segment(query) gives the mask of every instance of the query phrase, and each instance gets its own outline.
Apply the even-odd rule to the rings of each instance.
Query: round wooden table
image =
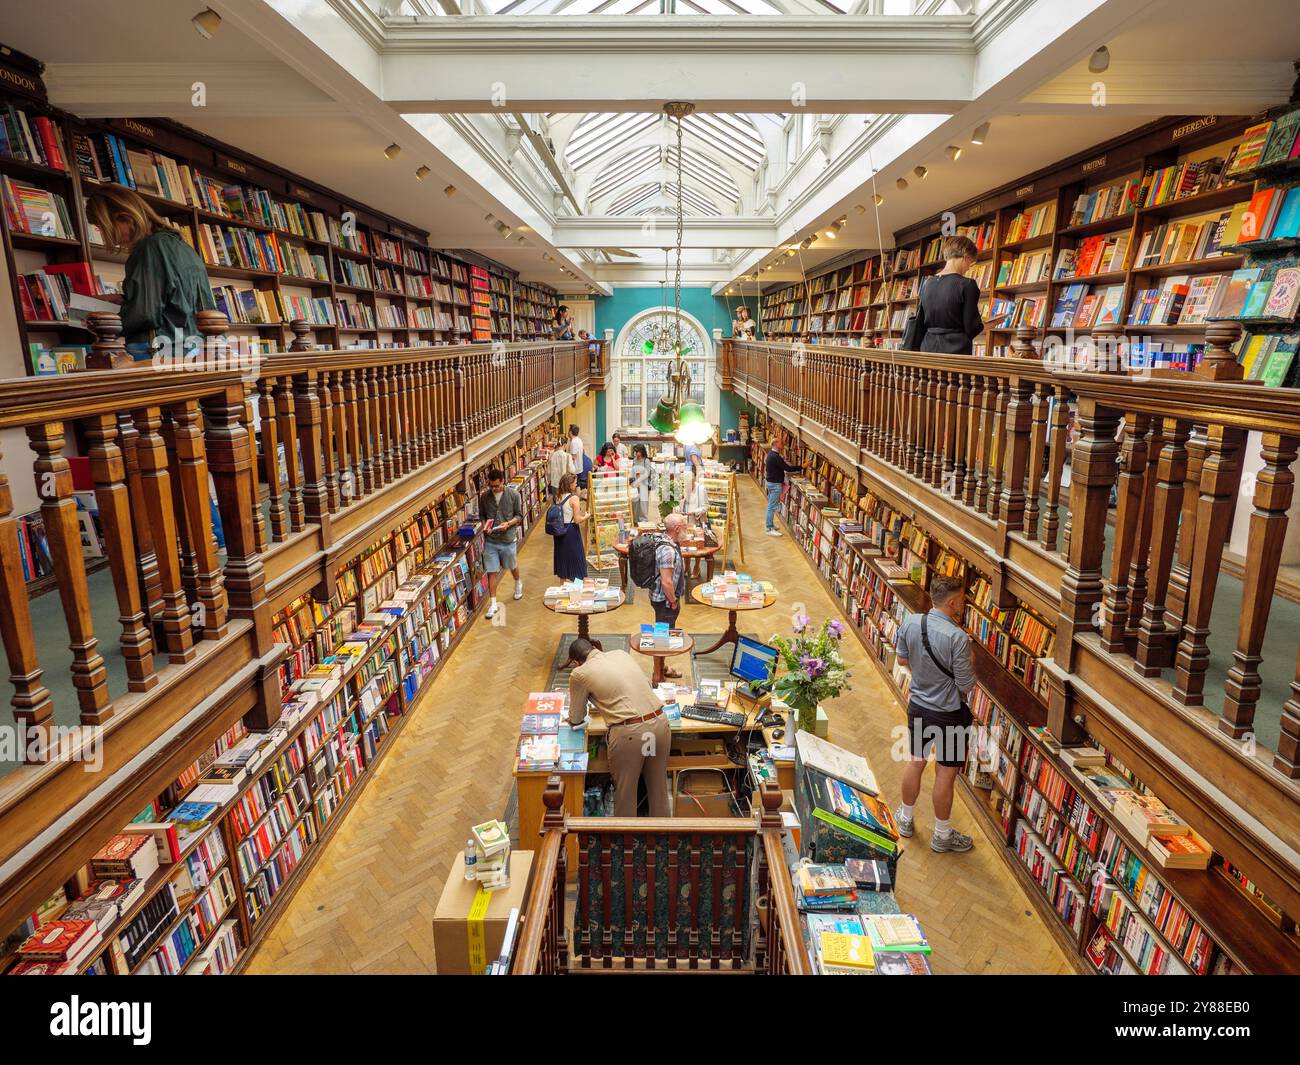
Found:
[[[765,609],[775,604],[778,597],[772,593],[766,593],[763,604],[736,605],[732,606],[714,604],[711,599],[703,594],[704,585],[701,584],[692,589],[690,593],[692,599],[698,604],[715,609],[728,610],[728,622],[726,630],[715,644],[708,648],[699,652],[701,654],[711,654],[726,643],[735,643],[740,635],[737,626],[737,614],[741,611],[753,611]]]
[[[692,652],[694,646],[694,640],[690,634],[682,632],[683,646],[676,648],[641,648],[641,634],[638,632],[629,637],[629,650],[653,658],[652,685],[657,686],[667,679],[667,658]]]
[[[575,615],[578,619],[578,637],[590,640],[589,623],[591,616],[599,614],[605,614],[617,609],[626,603],[626,596],[620,590],[618,602],[606,605],[604,610],[598,610],[579,608],[562,607],[544,601],[544,606],[554,613],[561,615]],[[603,649],[598,641],[591,641],[599,649]]]
[[[687,571],[687,575],[699,578],[699,568],[702,560],[705,564],[707,572],[705,579],[709,581],[713,580],[715,569],[715,557],[721,548],[720,544],[707,544],[700,546],[684,546],[680,548]],[[616,544],[615,549],[618,559],[621,587],[628,588],[628,560],[630,547],[630,543]]]

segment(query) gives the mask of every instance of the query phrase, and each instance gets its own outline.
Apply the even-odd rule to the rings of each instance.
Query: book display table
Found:
[[[726,629],[718,640],[711,646],[699,652],[701,654],[711,654],[727,643],[735,643],[739,636],[737,624],[737,614],[742,611],[755,611],[765,609],[777,603],[777,595],[773,592],[766,592],[761,603],[756,601],[746,602],[714,602],[710,582],[695,587],[690,591],[691,598],[698,604],[716,609],[728,611],[728,621]]]

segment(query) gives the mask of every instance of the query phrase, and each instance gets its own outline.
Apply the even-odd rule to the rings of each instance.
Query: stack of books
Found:
[[[794,869],[794,883],[799,909],[805,912],[853,910],[857,899],[857,886],[843,864],[824,864],[802,863]]]
[[[509,869],[510,844],[508,826],[499,820],[492,820],[475,826],[471,829],[476,855],[473,875],[483,890],[490,891],[507,888],[510,884]]]

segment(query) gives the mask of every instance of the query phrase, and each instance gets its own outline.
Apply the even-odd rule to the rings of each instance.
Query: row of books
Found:
[[[49,116],[10,105],[0,110],[0,155],[62,171],[67,171],[67,164],[58,128]]]
[[[2,194],[7,226],[13,232],[69,240],[76,240],[76,232],[64,198],[61,194],[4,175],[0,177],[0,190]]]

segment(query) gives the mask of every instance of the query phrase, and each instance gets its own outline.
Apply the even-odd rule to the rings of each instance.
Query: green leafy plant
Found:
[[[850,689],[849,680],[851,675],[845,667],[839,646],[845,632],[843,623],[836,619],[828,619],[814,631],[810,617],[801,613],[792,618],[793,636],[773,636],[772,643],[779,651],[779,658],[772,668],[776,674],[778,665],[784,669],[774,678],[773,692],[795,711],[800,730],[811,731],[815,724],[817,707],[821,703]]]
[[[667,517],[680,503],[682,499],[682,480],[673,473],[664,476],[659,476],[658,485],[660,501],[658,507],[661,517]]]

